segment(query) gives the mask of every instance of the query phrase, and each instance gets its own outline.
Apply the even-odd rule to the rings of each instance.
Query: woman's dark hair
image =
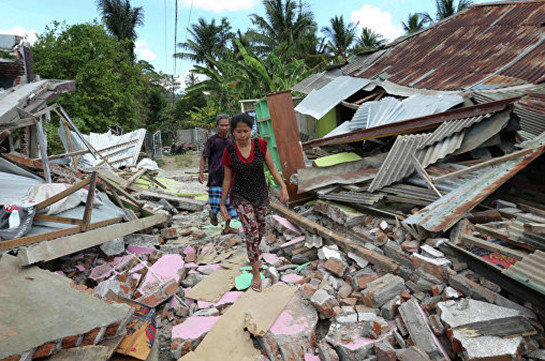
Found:
[[[251,128],[253,128],[254,122],[254,121],[253,117],[246,113],[238,113],[231,118],[231,132],[233,132],[237,125],[241,122],[242,122],[246,124]]]
[[[225,114],[219,114],[216,118],[216,126],[219,125],[220,120],[222,119],[226,119],[230,121],[231,121],[231,117],[229,115]]]

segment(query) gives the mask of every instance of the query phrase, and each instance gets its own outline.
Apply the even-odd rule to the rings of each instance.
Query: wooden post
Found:
[[[89,227],[92,213],[96,183],[97,173],[93,172],[91,176],[85,208],[83,219],[84,223],[82,227],[82,231],[86,231]]]
[[[296,174],[298,170],[306,167],[302,148],[300,142],[300,135],[293,104],[291,91],[286,91],[282,92],[272,93],[266,96],[273,130],[275,136],[278,153],[281,165],[281,172],[286,181],[291,202],[303,198],[308,198],[309,194],[297,194],[297,185],[291,183],[290,178],[292,174]]]

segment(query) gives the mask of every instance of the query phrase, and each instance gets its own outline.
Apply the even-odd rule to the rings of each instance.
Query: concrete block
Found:
[[[350,323],[340,324],[333,321],[325,338],[325,340],[330,344],[334,346],[341,360],[363,360],[373,354],[374,344],[392,336],[392,330],[386,331],[387,327],[384,328],[378,338],[374,339],[363,336],[361,330],[363,325],[359,322],[355,323]]]
[[[163,284],[158,285],[153,289],[148,288],[149,292],[135,300],[149,306],[153,308],[168,300],[171,297],[177,293],[180,288],[179,284],[173,279],[171,279]]]
[[[460,291],[466,296],[468,296],[478,300],[484,300],[493,304],[498,296],[498,295],[466,277],[467,276],[460,275],[450,275],[448,279],[449,285],[455,289]]]
[[[424,274],[429,274],[433,276],[441,281],[445,281],[448,277],[447,269],[450,268],[451,263],[448,259],[444,258],[434,258],[426,257],[422,255],[418,254],[413,254],[412,257],[413,264],[416,270],[418,270]]]
[[[319,212],[327,216],[335,222],[346,227],[352,227],[356,225],[362,224],[367,216],[350,207],[342,205],[329,201],[319,200],[314,203],[314,209]]]
[[[341,261],[335,258],[329,258],[324,265],[324,268],[333,274],[338,277],[343,277],[347,274],[348,270],[348,265]]]
[[[387,274],[368,284],[366,288],[361,293],[363,297],[364,304],[370,307],[380,307],[393,298],[399,295],[405,288],[404,280],[400,277],[391,274]]]
[[[430,357],[428,355],[422,348],[415,346],[410,346],[410,347],[400,351],[398,351],[397,356],[399,360],[400,361],[431,361]]]
[[[270,360],[312,360],[313,358],[308,353],[309,350],[313,350],[316,346],[316,337],[315,330],[318,320],[318,315],[315,309],[305,301],[300,293],[296,293],[265,335],[258,339]]]
[[[321,361],[339,361],[339,357],[333,347],[326,342],[325,340],[320,340],[322,341],[317,344],[320,360]]]
[[[177,283],[179,283],[182,275],[185,271],[184,267],[185,263],[181,255],[177,254],[167,254],[162,256],[151,266],[138,290],[142,294],[147,294],[155,288],[157,284],[164,283],[172,279]],[[160,280],[157,279],[158,276]]]
[[[106,242],[101,245],[100,244],[100,249],[108,256],[112,256],[120,254],[124,252],[125,250],[125,243],[123,238],[116,238],[116,239]]]
[[[304,231],[299,227],[295,225],[285,218],[277,215],[273,215],[272,217],[268,217],[267,219],[272,228],[282,235],[288,240],[304,235]]]
[[[348,252],[347,257],[356,263],[358,267],[362,269],[368,266],[369,265],[369,261],[351,252]]]
[[[431,246],[427,244],[425,244],[420,247],[421,253],[423,256],[431,258],[444,258],[445,254],[442,252]]]
[[[339,306],[337,300],[332,296],[324,289],[318,289],[313,295],[310,300],[312,304],[320,313],[323,317],[327,318],[331,318],[334,314],[334,307]]]

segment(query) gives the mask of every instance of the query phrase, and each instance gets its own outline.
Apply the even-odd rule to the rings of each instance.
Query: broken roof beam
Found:
[[[331,137],[313,140],[303,143],[303,149],[305,150],[316,147],[342,144],[390,136],[408,133],[435,128],[446,121],[454,120],[473,117],[489,113],[495,113],[504,110],[508,105],[512,104],[522,97],[518,96],[493,102],[450,110],[440,113],[379,126],[356,131]]]
[[[120,223],[65,237],[52,240],[26,248],[20,250],[17,256],[21,262],[21,265],[25,266],[44,261],[48,261],[99,245],[103,243],[153,226],[167,221],[167,216],[164,214],[158,214],[153,216],[147,217],[124,223]]]
[[[370,263],[379,265],[389,271],[394,273],[398,273],[400,269],[399,264],[389,258],[360,246],[355,242],[337,234],[330,230],[290,210],[276,202],[272,201],[270,204],[271,208],[286,217],[292,223],[311,232],[319,235],[325,239],[351,251],[370,262]]]

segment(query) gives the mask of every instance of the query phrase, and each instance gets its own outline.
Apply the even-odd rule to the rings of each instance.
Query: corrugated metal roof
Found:
[[[313,74],[309,76],[291,88],[293,91],[297,91],[305,94],[309,94],[313,90],[318,90],[328,84],[340,75],[333,72],[323,72],[318,74]]]
[[[320,195],[319,198],[329,200],[342,202],[354,204],[359,204],[369,206],[373,206],[379,202],[385,197],[385,193],[379,193],[357,192],[341,192],[325,195]]]
[[[404,222],[408,224],[417,224],[432,232],[446,231],[450,228],[468,212],[518,172],[523,169],[536,158],[543,153],[545,145],[545,133],[525,144],[525,149],[534,149],[528,155],[486,168],[486,172],[470,181],[466,182],[462,185],[438,200],[416,213],[407,218]]]
[[[545,29],[542,25],[545,21],[545,1],[535,1],[525,3],[511,2],[491,5],[483,4],[471,7],[467,10],[446,19],[417,34],[390,45],[378,60],[370,59],[374,54],[363,55],[359,63],[364,64],[359,68],[346,68],[345,74],[367,78],[385,77],[398,84],[427,89],[468,89],[474,87],[481,89],[492,89],[527,83],[540,83],[545,73],[545,64],[542,60],[545,52]]]
[[[502,273],[528,286],[545,295],[545,252],[539,250],[525,257],[514,265],[505,270],[502,271]]]
[[[434,191],[424,187],[410,185],[408,184],[395,184],[390,186],[384,187],[381,191],[385,193],[403,197],[416,198],[425,201],[432,202],[438,199],[439,197]]]
[[[485,117],[489,117],[490,114],[462,119],[446,122],[440,125],[432,134],[421,146],[421,148],[432,145],[438,142],[447,137],[455,134],[460,132],[465,129],[468,128],[484,119]]]
[[[383,49],[385,50],[378,50],[372,53],[366,54],[366,56],[355,56],[349,59],[348,60],[348,64],[342,67],[341,70],[342,74],[347,75],[351,74],[355,71],[362,71],[379,59],[389,50]]]
[[[295,107],[295,111],[304,114],[310,115],[316,119],[320,119],[332,109],[344,100],[366,86],[370,82],[369,80],[345,76],[340,76],[319,90],[312,90],[305,99]]]

